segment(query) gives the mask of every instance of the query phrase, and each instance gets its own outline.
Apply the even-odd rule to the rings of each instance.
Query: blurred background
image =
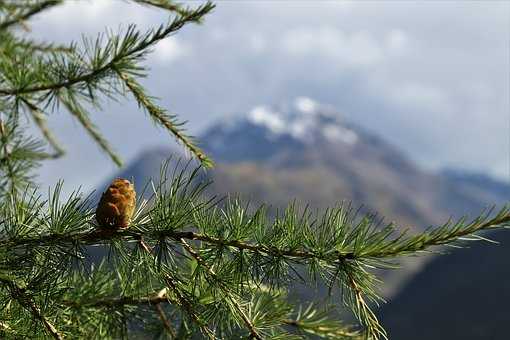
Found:
[[[510,201],[510,2],[498,1],[238,1],[217,1],[217,8],[201,26],[188,26],[182,32],[160,43],[146,62],[150,74],[144,82],[152,94],[161,99],[161,105],[188,121],[187,126],[218,165],[206,175],[214,179],[212,193],[236,192],[255,203],[268,202],[279,208],[294,198],[315,207],[327,207],[343,200],[352,200],[415,232],[446,221],[450,216],[477,215],[485,207]],[[506,339],[505,325],[510,319],[505,307],[510,302],[508,257],[510,253],[510,236],[494,235],[503,245],[472,244],[469,250],[452,251],[451,256],[434,256],[404,261],[404,269],[385,276],[386,284],[383,292],[390,302],[378,311],[392,339]],[[162,159],[183,151],[166,132],[155,128],[132,100],[116,104],[105,100],[103,109],[92,117],[127,163],[119,171],[67,114],[54,114],[49,123],[69,152],[63,159],[44,164],[39,179],[44,188],[63,178],[69,191],[81,185],[84,191],[101,190],[114,175],[132,178],[140,185],[157,173]],[[33,20],[32,34],[39,39],[67,42],[110,30],[125,29],[130,22],[149,29],[169,19],[158,11],[117,0],[72,1]]]

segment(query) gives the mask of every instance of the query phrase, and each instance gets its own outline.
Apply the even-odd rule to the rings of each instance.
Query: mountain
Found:
[[[487,206],[505,201],[498,182],[487,185],[474,177],[464,178],[461,172],[448,171],[438,174],[425,172],[407,158],[403,152],[380,137],[343,119],[341,114],[330,107],[321,105],[308,98],[298,98],[293,102],[274,108],[263,106],[256,107],[235,119],[221,121],[209,128],[200,138],[205,144],[204,149],[220,164],[212,175],[215,179],[217,191],[227,192],[232,190],[248,194],[249,198],[256,202],[271,201],[283,204],[293,197],[320,207],[345,199],[361,204],[404,226],[419,229],[442,222],[449,218],[475,214]]]
[[[468,340],[483,339],[508,339],[507,325],[510,319],[506,306],[510,303],[510,292],[508,285],[510,278],[510,268],[508,259],[510,258],[510,237],[507,231],[499,231],[487,235],[501,244],[495,245],[476,243],[470,244],[468,249],[455,249],[446,256],[438,256],[408,282],[380,311],[384,323],[389,332],[391,339],[464,339]],[[483,175],[455,170],[448,170],[441,174],[442,180],[451,184],[458,193],[470,197],[477,197],[492,202],[510,202],[510,185]],[[434,327],[423,327],[424,323]]]
[[[416,231],[444,222],[451,216],[459,217],[467,213],[476,214],[487,205],[500,202],[494,187],[475,186],[479,193],[469,186],[472,181],[455,178],[450,173],[434,174],[423,171],[396,147],[363,128],[349,123],[333,108],[319,104],[308,98],[303,97],[286,104],[275,107],[259,106],[235,118],[221,120],[209,128],[199,137],[203,148],[217,163],[216,169],[203,174],[214,180],[209,193],[222,195],[230,193],[239,193],[242,198],[256,204],[268,201],[275,208],[283,207],[294,199],[313,208],[322,208],[334,205],[343,200],[350,200],[356,205],[363,204],[368,211],[376,211],[386,218],[386,222],[394,221],[403,227]],[[133,179],[139,193],[149,177],[158,178],[160,163],[174,153],[170,148],[149,149],[117,176]],[[383,294],[388,297],[395,293],[403,283],[423,266],[424,258],[404,259],[405,269],[391,272],[386,276]]]
[[[508,202],[510,199],[510,182],[503,182],[490,177],[484,174],[462,171],[454,169],[447,169],[440,172],[440,177],[449,189],[452,194],[468,198],[474,202],[479,201],[483,202],[488,206],[498,203]],[[470,209],[467,211],[471,211],[477,207],[469,207],[465,202],[461,202],[465,205],[461,209]]]
[[[379,312],[391,339],[413,339],[417,340],[440,339],[484,340],[495,339],[508,339],[508,326],[510,318],[507,307],[510,303],[510,291],[508,287],[510,279],[510,268],[509,264],[510,252],[510,234],[506,231],[499,231],[490,236],[499,241],[500,245],[490,245],[479,243],[472,244],[469,249],[458,249],[445,256],[438,256],[408,282]]]
[[[437,179],[419,169],[397,149],[376,136],[341,119],[341,115],[331,108],[322,106],[307,98],[297,98],[294,102],[275,109],[263,106],[255,107],[245,115],[227,123],[221,121],[206,131],[199,139],[205,142],[204,149],[220,164],[213,174],[216,184],[214,189],[226,191],[231,190],[247,193],[250,199],[256,202],[270,201],[282,205],[294,198],[317,207],[329,206],[344,199],[366,205],[368,209],[381,212],[390,219],[407,226],[424,226],[435,223],[443,218],[429,202],[428,196]],[[419,197],[415,192],[424,193]]]

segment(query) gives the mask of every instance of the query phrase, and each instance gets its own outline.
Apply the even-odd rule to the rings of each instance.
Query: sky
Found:
[[[196,135],[216,121],[248,112],[256,105],[277,105],[302,95],[336,108],[344,118],[382,136],[427,170],[432,171],[448,167],[481,172],[510,182],[510,1],[284,1],[217,1],[217,7],[202,25],[189,26],[158,45],[146,62],[150,69],[148,78],[143,81],[150,93],[160,98],[160,104],[188,121],[188,130]],[[32,23],[32,35],[39,39],[64,42],[80,39],[82,33],[94,36],[108,29],[119,30],[134,22],[144,30],[168,21],[165,13],[119,0],[72,1],[37,17]],[[71,186],[81,185],[90,190],[116,171],[115,167],[82,130],[64,111],[50,116],[50,124],[69,152],[63,159],[46,163],[41,170],[40,182],[48,186],[61,177]],[[173,139],[164,131],[153,126],[142,111],[130,99],[120,103],[105,103],[103,112],[94,112],[93,120],[127,163],[149,147],[173,144]]]

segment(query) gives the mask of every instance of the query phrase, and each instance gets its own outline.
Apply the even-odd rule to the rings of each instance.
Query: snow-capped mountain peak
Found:
[[[370,142],[367,138],[367,134],[360,129],[341,119],[341,115],[331,107],[323,105],[307,97],[299,97],[294,100],[278,106],[258,105],[249,110],[243,115],[221,121],[206,130],[201,139],[208,142],[204,146],[204,150],[224,160],[257,159],[267,159],[277,154],[282,154],[286,152],[304,152],[304,150],[331,150],[349,152]]]
[[[257,106],[250,110],[245,117],[247,121],[258,126],[265,128],[272,138],[279,136],[286,135],[305,143],[308,144],[312,143],[320,136],[331,142],[341,142],[351,145],[356,143],[358,139],[358,135],[353,130],[348,128],[343,125],[338,116],[332,113],[323,106],[312,99],[307,97],[297,97],[290,105],[284,106],[284,109],[279,110],[266,106]]]

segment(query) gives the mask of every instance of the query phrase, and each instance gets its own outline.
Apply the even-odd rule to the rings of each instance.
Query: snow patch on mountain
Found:
[[[246,119],[251,123],[266,128],[272,136],[288,135],[304,143],[310,144],[315,141],[317,137],[321,136],[331,142],[341,142],[350,145],[355,144],[359,138],[356,132],[344,126],[340,121],[338,116],[327,110],[321,105],[312,99],[307,97],[298,97],[293,101],[291,106],[286,107],[291,109],[277,110],[273,109],[267,106],[257,106],[247,113]]]
[[[347,144],[351,145],[355,144],[358,140],[358,135],[353,131],[344,127],[336,125],[331,125],[331,124],[323,127],[322,131],[325,137],[332,142],[336,141],[340,141]]]
[[[316,112],[319,106],[317,102],[316,102],[310,98],[306,97],[299,97],[295,99],[294,104],[295,108],[299,111],[303,113],[307,113],[312,114]]]
[[[264,125],[274,133],[279,134],[284,132],[286,128],[285,127],[285,123],[279,113],[273,111],[265,106],[257,106],[248,113],[248,120],[258,125]]]

